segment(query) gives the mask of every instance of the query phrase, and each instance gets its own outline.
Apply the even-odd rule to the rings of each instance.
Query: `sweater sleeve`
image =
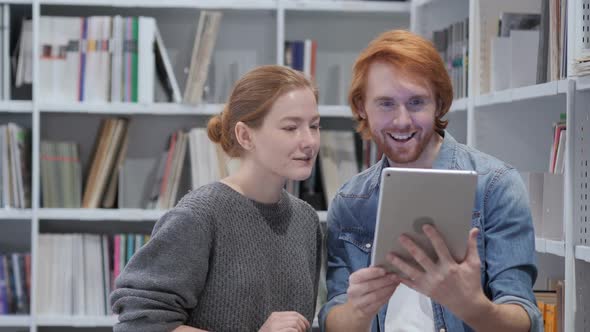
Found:
[[[114,332],[133,331],[170,331],[186,322],[192,309],[196,307],[199,295],[205,284],[208,268],[209,255],[212,241],[211,236],[211,229],[207,218],[193,215],[189,209],[177,207],[169,211],[156,223],[150,240],[130,260],[116,281],[116,289],[110,296],[113,312],[118,315],[119,322],[114,327]]]

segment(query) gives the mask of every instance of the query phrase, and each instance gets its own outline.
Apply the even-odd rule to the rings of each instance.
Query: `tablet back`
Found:
[[[400,235],[405,234],[411,237],[416,243],[422,247],[433,260],[437,261],[437,256],[428,239],[421,230],[424,224],[433,224],[443,236],[451,253],[456,260],[463,261],[466,252],[468,236],[471,225],[471,220],[477,184],[477,174],[472,171],[401,168],[385,168],[382,172],[377,218],[373,247],[371,265],[383,266],[391,272],[397,272],[387,261],[387,254],[392,251],[396,253],[412,265],[417,264],[399,243],[398,239]]]

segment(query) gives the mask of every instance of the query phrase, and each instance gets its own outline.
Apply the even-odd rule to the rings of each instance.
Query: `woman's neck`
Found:
[[[248,198],[261,203],[277,203],[280,199],[281,194],[285,183],[285,179],[277,176],[276,174],[269,174],[269,172],[253,165],[245,160],[243,160],[237,172],[221,180],[220,181]]]

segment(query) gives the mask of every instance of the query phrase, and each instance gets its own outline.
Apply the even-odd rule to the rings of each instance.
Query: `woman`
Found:
[[[321,236],[317,214],[310,205],[288,194],[283,188],[287,180],[303,180],[310,176],[319,148],[319,115],[317,109],[317,91],[301,73],[282,66],[261,66],[247,73],[235,85],[223,112],[209,120],[208,133],[211,140],[220,144],[227,154],[240,160],[239,171],[228,177],[190,192],[156,223],[150,240],[130,261],[116,282],[117,288],[110,297],[114,313],[119,314],[119,322],[113,331],[307,331],[313,319],[318,280]]]

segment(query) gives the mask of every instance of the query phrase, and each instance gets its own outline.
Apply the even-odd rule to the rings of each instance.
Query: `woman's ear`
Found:
[[[252,129],[244,123],[240,121],[236,123],[235,128],[235,136],[237,141],[243,149],[247,151],[251,151],[254,147],[253,137],[252,133]]]

